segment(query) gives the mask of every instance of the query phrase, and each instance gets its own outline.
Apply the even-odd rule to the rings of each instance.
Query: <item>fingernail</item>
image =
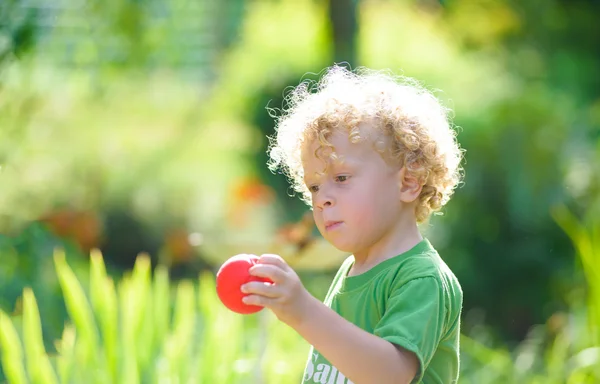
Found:
[[[240,288],[243,293],[246,293],[246,286],[244,285],[243,284]]]

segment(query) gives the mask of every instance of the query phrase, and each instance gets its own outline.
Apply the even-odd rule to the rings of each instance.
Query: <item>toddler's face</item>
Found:
[[[395,224],[401,209],[399,168],[389,165],[374,148],[372,139],[366,138],[357,143],[351,143],[347,132],[340,131],[332,134],[328,140],[333,146],[337,159],[332,161],[329,157],[330,151],[326,149],[322,152],[322,159],[315,157],[315,150],[321,145],[317,139],[307,143],[301,152],[306,185],[312,194],[313,213],[317,227],[326,240],[342,251],[354,253],[366,250],[384,237]],[[318,174],[325,169],[325,161],[327,161],[327,168],[325,174]],[[361,129],[361,137],[365,136]]]

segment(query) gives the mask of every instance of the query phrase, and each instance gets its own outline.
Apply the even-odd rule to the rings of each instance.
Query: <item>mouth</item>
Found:
[[[343,222],[341,221],[327,221],[323,224],[325,224],[325,229],[328,231],[334,230],[340,227]]]

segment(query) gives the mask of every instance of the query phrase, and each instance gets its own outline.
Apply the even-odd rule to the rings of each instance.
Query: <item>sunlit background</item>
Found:
[[[589,0],[0,0],[0,231],[0,379],[10,383],[299,383],[308,354],[308,343],[265,311],[249,316],[234,315],[221,305],[214,291],[214,273],[225,259],[237,253],[280,253],[294,266],[311,292],[321,300],[344,254],[327,245],[316,231],[307,207],[292,192],[285,178],[266,169],[268,136],[274,131],[271,114],[284,107],[285,92],[303,80],[314,80],[332,63],[389,70],[419,79],[452,109],[459,140],[466,151],[465,180],[443,212],[422,228],[458,277],[464,290],[460,383],[599,383],[600,379],[600,28],[600,1]]]

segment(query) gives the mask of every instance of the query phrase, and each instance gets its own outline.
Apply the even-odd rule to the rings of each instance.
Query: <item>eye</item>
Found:
[[[341,176],[337,176],[335,179],[336,182],[343,183],[347,181],[351,177],[347,175],[339,175]]]
[[[320,188],[316,185],[311,185],[313,186],[309,186],[309,188],[308,188],[311,193],[317,193],[319,189]]]

